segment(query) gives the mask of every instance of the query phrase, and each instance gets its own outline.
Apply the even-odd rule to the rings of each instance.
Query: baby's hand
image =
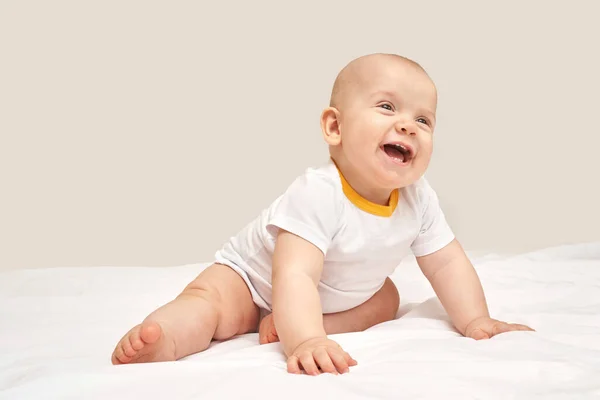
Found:
[[[335,342],[325,337],[317,337],[308,340],[300,344],[293,352],[287,361],[287,368],[289,373],[300,374],[303,368],[307,374],[313,375],[317,375],[321,372],[326,372],[334,374],[349,372],[349,367],[357,365],[356,361]]]
[[[465,330],[465,336],[478,340],[487,339],[499,334],[511,331],[534,331],[533,329],[525,325],[517,324],[511,324],[493,319],[488,317],[483,317],[474,320],[469,324]]]

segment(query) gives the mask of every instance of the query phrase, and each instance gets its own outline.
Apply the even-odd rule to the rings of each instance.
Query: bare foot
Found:
[[[266,344],[270,343],[279,342],[279,340],[274,323],[273,314],[269,314],[263,318],[259,326],[259,344]]]
[[[175,352],[175,343],[173,339],[167,335],[161,326],[156,322],[146,321],[141,324],[136,326],[127,333],[118,343],[112,355],[112,363],[116,365],[121,364],[149,362],[168,361],[173,361],[176,359]]]

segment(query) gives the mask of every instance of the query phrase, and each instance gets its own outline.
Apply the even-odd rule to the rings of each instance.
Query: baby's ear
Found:
[[[339,119],[340,113],[336,108],[332,107],[328,107],[321,113],[321,126],[323,135],[326,142],[331,146],[338,146],[341,142],[341,132]]]

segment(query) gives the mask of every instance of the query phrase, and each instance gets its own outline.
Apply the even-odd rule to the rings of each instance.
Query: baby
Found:
[[[287,368],[290,373],[345,373],[357,362],[327,335],[362,330],[395,318],[399,305],[398,292],[389,277],[404,257],[412,253],[458,331],[465,336],[475,339],[486,339],[503,332],[532,329],[524,325],[510,324],[490,318],[484,294],[478,276],[446,221],[434,191],[423,177],[431,158],[436,120],[437,92],[434,84],[420,65],[404,57],[388,54],[372,54],[353,60],[339,74],[334,84],[330,105],[321,114],[321,129],[331,157],[322,167],[309,169],[294,181],[282,195],[216,253],[215,263],[206,269],[175,299],[153,312],[140,324],[131,329],[118,343],[112,356],[113,364],[175,360],[205,350],[213,339],[222,340],[259,330],[260,343],[280,341],[287,358]]]

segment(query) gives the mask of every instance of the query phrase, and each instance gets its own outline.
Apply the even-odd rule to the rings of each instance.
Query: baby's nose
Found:
[[[411,135],[415,135],[416,133],[416,129],[415,124],[411,124],[410,122],[398,122],[396,126],[396,130],[405,134]]]

